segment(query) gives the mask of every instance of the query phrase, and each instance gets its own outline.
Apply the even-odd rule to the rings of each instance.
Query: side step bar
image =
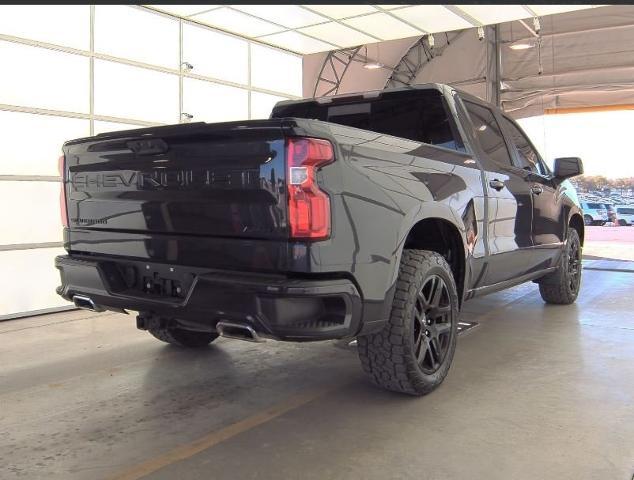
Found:
[[[254,342],[262,342],[264,341],[252,327],[246,324],[243,324],[221,321],[216,324],[216,328],[219,335],[224,337]]]

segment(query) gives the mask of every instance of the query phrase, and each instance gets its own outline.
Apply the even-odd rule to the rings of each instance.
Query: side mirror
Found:
[[[562,180],[573,177],[583,174],[583,164],[581,159],[577,157],[564,157],[560,158],[556,158],[554,162],[554,178]]]

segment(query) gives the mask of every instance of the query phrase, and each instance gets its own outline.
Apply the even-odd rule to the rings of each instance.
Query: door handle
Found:
[[[501,181],[497,179],[494,179],[489,181],[489,186],[494,189],[498,191],[499,191],[505,187],[504,182]]]
[[[536,195],[540,195],[543,191],[543,187],[539,185],[532,185],[531,188],[531,192]]]

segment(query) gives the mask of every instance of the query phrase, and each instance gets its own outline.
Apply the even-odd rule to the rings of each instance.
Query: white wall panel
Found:
[[[0,41],[0,103],[39,108],[85,113],[89,112],[89,61],[87,57],[41,48],[28,46],[4,41]]]
[[[298,56],[258,45],[253,44],[251,47],[251,82],[253,86],[278,92],[298,96],[302,96],[302,58]]]
[[[101,133],[111,132],[125,130],[144,128],[146,128],[138,125],[121,123],[110,122],[100,121],[94,121],[94,134],[97,135]]]
[[[171,68],[179,68],[179,32],[178,21],[164,16],[128,6],[118,5],[95,5],[95,48],[97,52],[150,64],[163,66]]]
[[[183,88],[183,110],[193,116],[192,122],[202,121],[209,122],[218,122],[248,119],[248,94],[247,90],[189,78],[185,78]]]
[[[212,31],[210,29],[193,25],[185,24],[183,28],[183,61],[193,65],[192,73],[246,85],[248,81],[248,43],[235,37]]]
[[[54,259],[56,255],[62,255],[66,252],[61,248],[43,248],[39,249],[8,251],[0,251],[0,265],[2,265],[2,275],[0,275],[0,315],[4,315],[69,305],[66,301],[56,294],[55,289],[60,283],[59,271],[54,267]]]
[[[83,50],[89,50],[90,14],[90,7],[86,5],[2,5],[0,17],[0,33]]]
[[[59,207],[60,187],[59,182],[37,181],[1,181],[0,186],[0,205],[12,207],[0,209],[0,225],[2,225],[2,232],[0,236],[0,244],[40,243],[62,241],[62,227]]]
[[[178,123],[178,76],[154,71],[148,69],[130,66],[108,61],[95,60],[95,113],[99,115],[112,116],[165,123]]]
[[[3,139],[0,151],[0,175],[35,175],[54,176],[58,175],[57,159],[61,154],[62,144],[68,140],[89,135],[89,124],[88,120],[16,112],[0,111],[0,131]],[[32,141],[35,132],[38,141]]]
[[[269,118],[272,110],[276,103],[280,101],[287,100],[287,98],[283,97],[260,93],[258,92],[251,92],[251,119],[265,119]]]

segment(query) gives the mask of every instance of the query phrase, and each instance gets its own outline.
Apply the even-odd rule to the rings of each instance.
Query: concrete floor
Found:
[[[0,478],[51,479],[247,479],[251,478],[354,479],[602,479],[631,479],[634,472],[634,317],[632,310],[634,271],[604,272],[604,261],[584,272],[583,290],[577,305],[565,307],[544,306],[533,283],[467,303],[463,318],[481,323],[460,337],[454,363],[446,382],[434,393],[419,399],[374,389],[363,377],[354,351],[333,342],[300,345],[279,343],[252,344],[222,339],[203,352],[179,351],[136,330],[131,317],[77,311],[0,323]]]

